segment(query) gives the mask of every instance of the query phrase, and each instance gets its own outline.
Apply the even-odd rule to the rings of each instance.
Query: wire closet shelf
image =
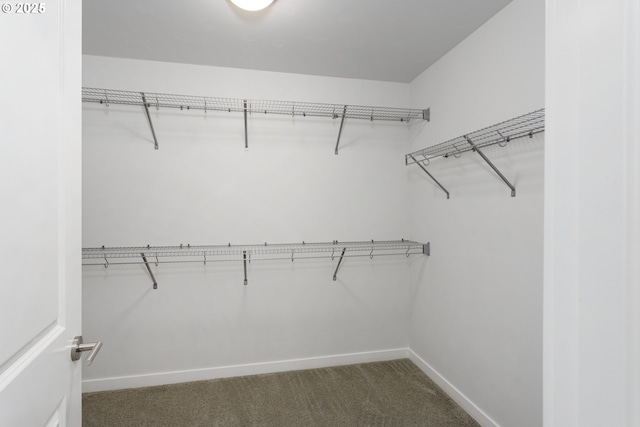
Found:
[[[121,264],[144,264],[140,254],[144,254],[157,264],[170,263],[203,263],[211,261],[243,261],[245,255],[253,260],[281,260],[319,258],[331,258],[340,255],[342,250],[346,248],[345,257],[425,254],[425,244],[406,240],[397,241],[324,242],[314,243],[292,243],[237,245],[217,245],[195,246],[189,245],[165,246],[117,247],[83,248],[82,253],[83,265],[100,265],[105,266]]]
[[[154,289],[157,289],[157,282],[149,264],[203,263],[205,265],[210,262],[244,262],[244,284],[247,285],[247,264],[252,261],[297,260],[329,258],[338,261],[333,277],[334,281],[343,258],[360,257],[375,257],[396,255],[430,255],[430,244],[401,239],[390,241],[314,242],[240,245],[216,245],[194,246],[190,245],[166,246],[114,247],[82,248],[82,265],[87,266],[102,266],[106,268],[115,265],[145,265],[152,280]]]
[[[414,163],[428,161],[434,158],[452,156],[457,158],[463,153],[475,150],[497,144],[503,146],[510,141],[524,137],[532,137],[533,135],[544,131],[545,127],[545,109],[540,109],[532,112],[452,139],[405,155],[405,161],[407,165]]]
[[[428,120],[429,110],[388,107],[335,104],[285,101],[267,100],[255,100],[198,96],[129,91],[83,87],[82,92],[82,102],[97,103],[105,105],[116,104],[187,110],[233,112],[255,114],[272,114],[308,117],[346,118],[354,119],[408,122],[415,119]]]
[[[405,165],[415,164],[423,170],[446,195],[449,200],[450,193],[427,169],[431,159],[439,157],[447,158],[451,156],[458,158],[464,153],[470,151],[476,152],[491,168],[510,189],[512,198],[516,196],[516,188],[492,162],[483,152],[482,149],[496,144],[503,147],[510,141],[520,138],[527,137],[532,138],[536,134],[545,131],[545,110],[541,109],[452,139],[405,155]]]

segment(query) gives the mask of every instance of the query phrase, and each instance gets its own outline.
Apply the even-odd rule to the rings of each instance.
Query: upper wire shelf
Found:
[[[511,190],[511,196],[515,198],[516,188],[484,154],[482,148],[497,144],[503,148],[510,141],[524,137],[530,137],[545,130],[545,109],[540,109],[532,112],[452,139],[405,155],[405,165],[416,164],[447,194],[447,200],[450,196],[449,191],[426,169],[431,159],[439,157],[447,158],[451,156],[458,158],[464,153],[470,151],[477,152]]]
[[[428,110],[387,107],[302,102],[266,100],[252,100],[184,95],[153,93],[83,87],[82,92],[82,102],[92,102],[107,105],[112,104],[131,105],[189,110],[236,112],[254,114],[277,114],[282,115],[337,118],[343,117],[353,119],[394,121],[407,122],[418,119],[428,121]]]
[[[452,139],[433,146],[416,151],[405,155],[406,165],[421,161],[428,160],[439,157],[448,157],[450,156],[459,157],[462,153],[496,144],[503,145],[512,140],[519,138],[533,135],[544,131],[545,125],[545,109],[540,109],[524,115]],[[476,147],[468,143],[470,139]]]
[[[112,265],[127,265],[144,264],[153,281],[154,289],[158,288],[157,283],[149,264],[186,263],[206,263],[216,261],[241,261],[244,265],[244,284],[247,285],[247,263],[253,261],[276,260],[296,260],[326,258],[339,259],[333,277],[334,281],[343,258],[356,257],[374,257],[394,255],[430,255],[430,245],[404,239],[389,241],[371,241],[296,243],[237,245],[217,245],[195,246],[187,245],[171,246],[112,247],[82,248],[82,264],[86,266],[103,266],[107,268]]]
[[[150,113],[148,108],[170,108],[184,110],[218,111],[244,113],[244,132],[245,148],[248,148],[248,126],[247,115],[252,114],[270,114],[317,117],[341,118],[341,121],[334,153],[338,154],[340,139],[345,119],[353,119],[407,122],[416,119],[430,121],[430,110],[387,107],[281,101],[239,99],[184,95],[180,95],[105,89],[82,87],[82,102],[97,103],[107,106],[111,104],[131,105],[143,107],[152,134],[155,150],[160,149]]]

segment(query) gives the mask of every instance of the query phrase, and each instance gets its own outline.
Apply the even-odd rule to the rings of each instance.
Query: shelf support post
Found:
[[[248,148],[248,136],[247,117],[247,100],[243,100],[244,108],[244,126],[245,144],[245,148]]]
[[[153,289],[157,289],[157,282],[150,267],[146,257],[144,253],[141,253],[141,256],[149,274],[153,282]]]
[[[344,256],[346,251],[346,247],[344,247],[341,254],[333,276],[333,281],[336,281],[337,277],[337,273],[339,269]]]
[[[339,145],[345,119],[347,108],[346,104],[344,107],[338,134],[337,141],[335,149],[335,155],[338,155],[339,151]]]
[[[154,147],[157,151],[159,147],[154,128],[151,117],[149,112],[148,105],[146,101],[146,98],[144,93],[140,94],[142,95],[143,104],[145,112],[151,131],[154,142]]]
[[[415,163],[416,164],[436,183],[446,194],[448,200],[450,197],[450,193],[446,189],[426,168],[411,155],[409,155]]]
[[[429,256],[430,256],[430,242],[427,242],[427,243],[423,245],[423,254]]]
[[[494,171],[503,181],[511,190],[511,197],[516,197],[516,191],[515,186],[510,183],[507,179],[499,170],[486,156],[480,149],[480,148],[475,145],[468,136],[465,135],[464,137],[467,142],[472,146],[473,150],[477,152]]]
[[[248,283],[247,274],[247,255],[246,251],[243,251],[243,255],[244,273],[244,283],[245,287]]]

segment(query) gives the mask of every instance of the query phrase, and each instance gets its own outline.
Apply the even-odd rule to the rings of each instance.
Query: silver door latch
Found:
[[[85,365],[87,366],[91,365],[97,354],[101,348],[103,343],[99,341],[92,343],[88,343],[84,344],[82,336],[76,336],[72,342],[71,353],[71,357],[72,361],[76,361],[80,359],[83,351],[91,351],[85,361]]]

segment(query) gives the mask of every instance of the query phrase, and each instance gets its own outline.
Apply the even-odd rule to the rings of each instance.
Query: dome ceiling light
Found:
[[[274,0],[230,0],[233,4],[242,9],[249,11],[256,11],[261,10],[265,8],[271,4]]]

